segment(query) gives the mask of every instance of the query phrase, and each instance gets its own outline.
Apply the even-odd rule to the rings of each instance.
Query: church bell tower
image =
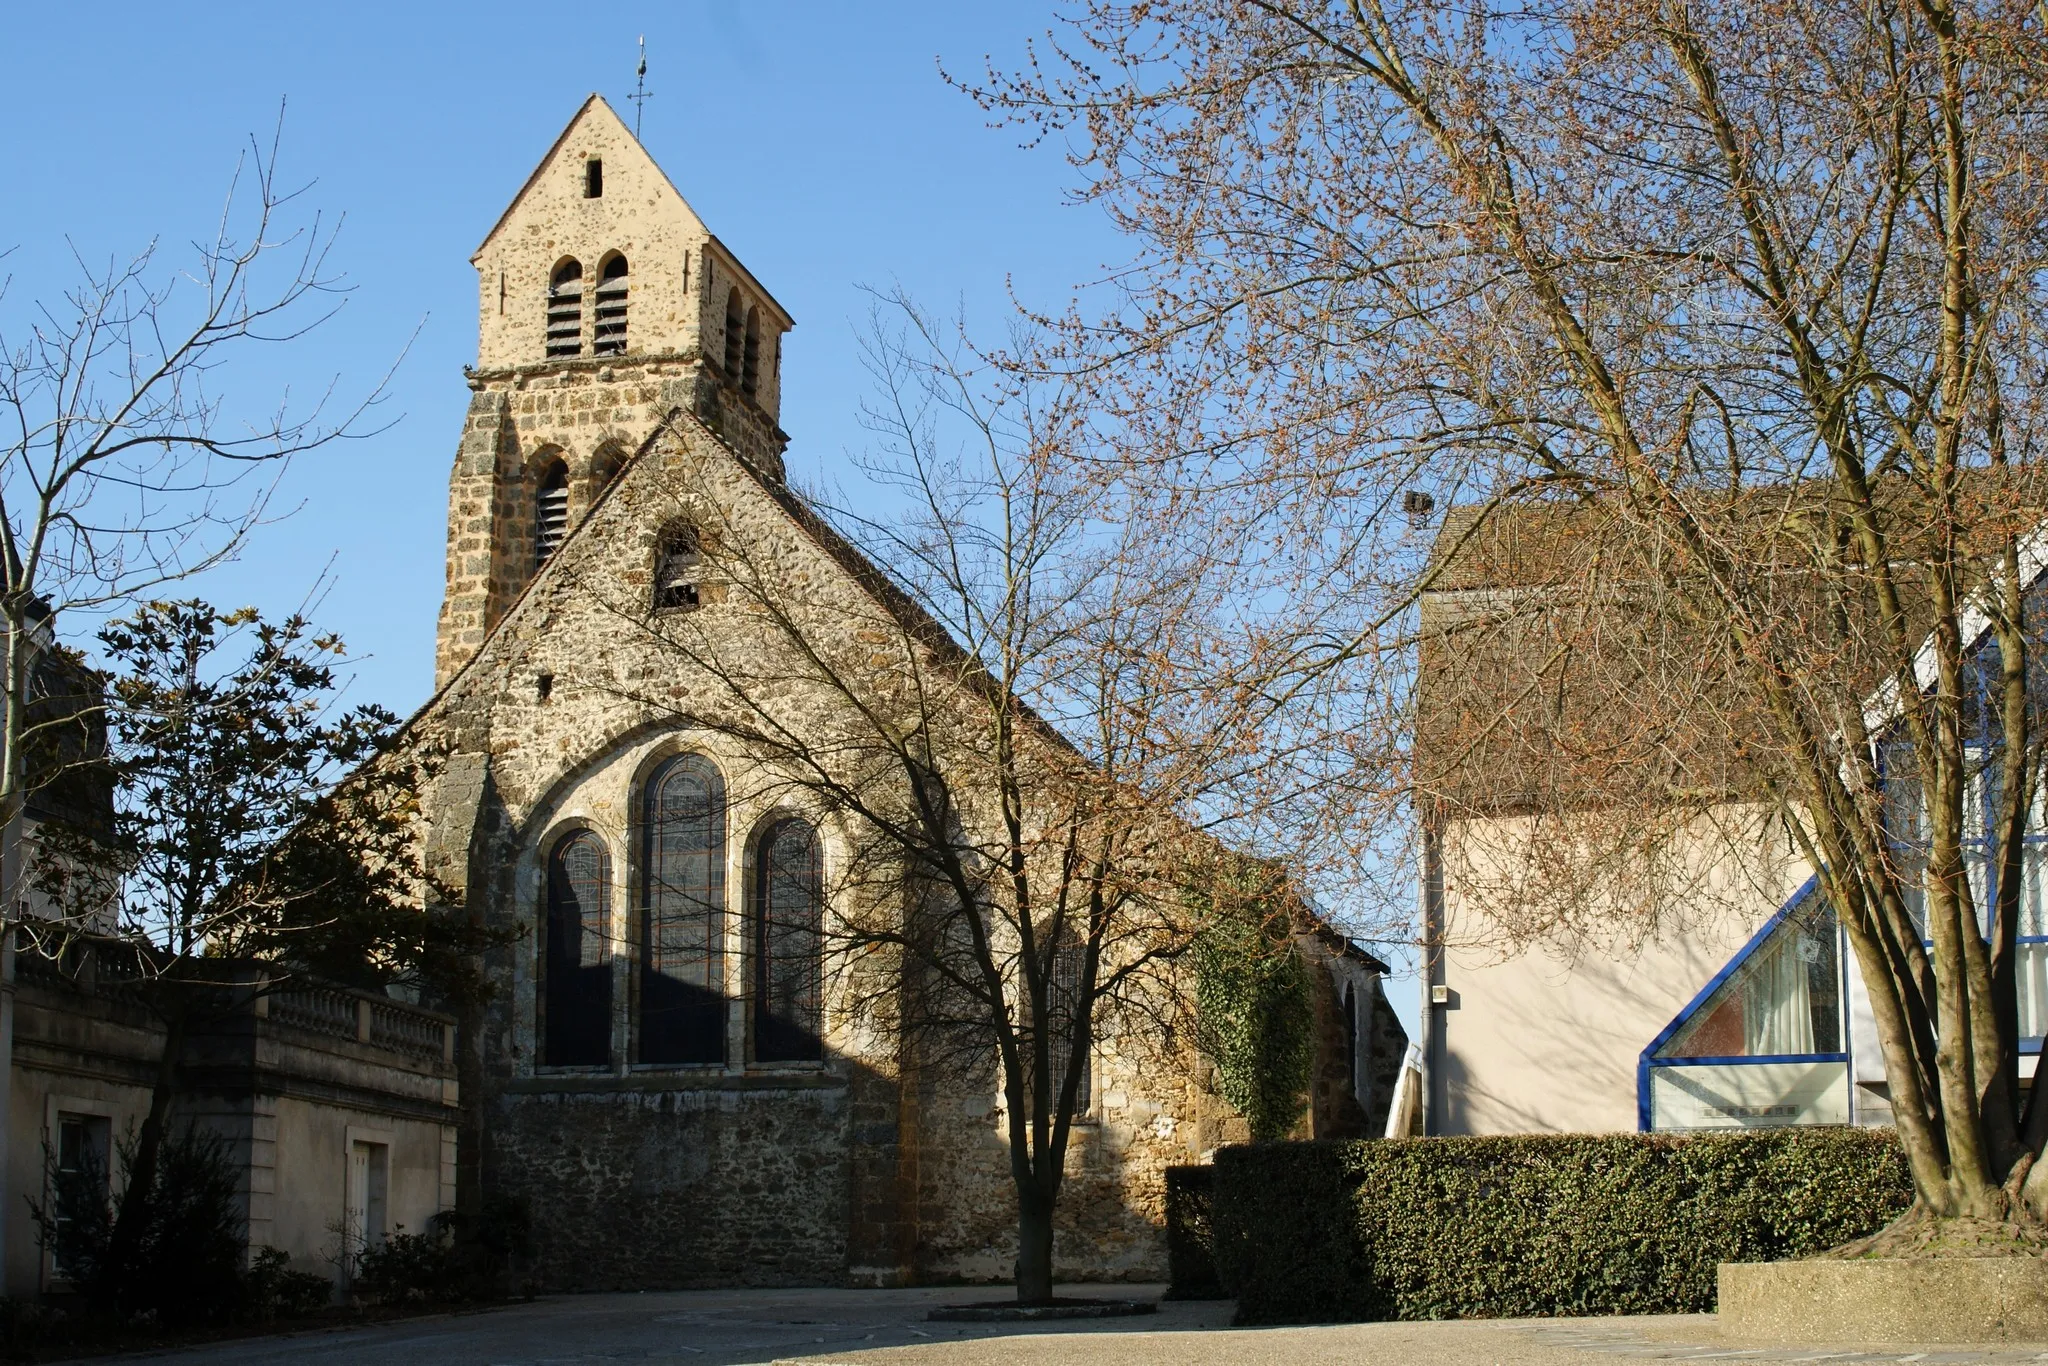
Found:
[[[691,414],[764,475],[780,481],[787,437],[778,426],[783,339],[794,323],[783,309],[705,226],[612,108],[592,94],[549,150],[471,259],[479,278],[478,363],[467,372],[472,395],[450,485],[447,579],[437,641],[436,688],[459,671],[613,478],[673,411]]]

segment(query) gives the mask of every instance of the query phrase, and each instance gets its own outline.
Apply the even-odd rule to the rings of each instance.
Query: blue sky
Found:
[[[303,205],[345,217],[333,258],[355,287],[340,316],[307,339],[218,376],[232,407],[263,408],[288,386],[302,396],[338,376],[343,395],[371,387],[419,329],[376,420],[393,423],[382,436],[305,456],[287,475],[279,505],[299,510],[254,538],[239,561],[196,586],[211,600],[287,611],[333,565],[319,619],[364,657],[351,695],[408,713],[428,696],[443,572],[446,481],[467,393],[459,370],[475,356],[475,283],[467,258],[586,94],[598,90],[629,118],[637,37],[646,35],[650,71],[642,139],[705,220],[798,319],[784,362],[791,473],[806,483],[832,482],[863,438],[853,419],[867,384],[855,351],[866,286],[904,286],[925,303],[999,334],[1013,287],[1033,303],[1057,306],[1124,249],[1097,211],[1062,203],[1073,174],[1054,148],[1028,152],[939,77],[938,64],[978,73],[985,53],[1017,55],[1050,16],[1034,4],[683,4],[654,5],[16,6],[8,16],[10,50],[39,57],[13,66],[7,95],[17,136],[0,145],[0,232],[8,323],[73,282],[67,239],[95,262],[163,238],[162,276],[187,259],[184,244],[210,229],[237,157],[253,132],[267,138],[286,99],[282,178],[314,181]]]
[[[12,277],[0,313],[10,332],[37,300],[55,298],[76,279],[68,243],[95,262],[162,240],[161,276],[189,259],[184,244],[210,230],[236,161],[254,134],[268,140],[285,100],[283,179],[313,182],[303,206],[345,218],[332,259],[355,287],[338,317],[308,338],[217,376],[232,407],[261,410],[286,389],[303,396],[337,378],[343,395],[371,387],[412,339],[376,420],[392,424],[379,436],[306,456],[288,472],[277,505],[298,510],[255,536],[239,560],[191,587],[216,603],[287,612],[331,572],[317,618],[362,657],[350,696],[408,714],[428,697],[444,569],[446,482],[468,393],[460,369],[475,358],[475,277],[467,258],[585,96],[597,90],[630,119],[636,37],[645,34],[650,68],[642,139],[701,216],[797,318],[785,353],[783,418],[793,479],[860,491],[846,457],[864,444],[855,413],[870,385],[856,354],[866,286],[902,287],[940,313],[962,309],[977,332],[999,337],[1016,298],[1055,311],[1128,251],[1098,210],[1066,202],[1076,177],[1056,146],[1024,150],[938,72],[980,73],[985,53],[1013,61],[1051,21],[1051,3],[677,3],[662,4],[14,5],[6,17],[13,62],[5,95],[13,135],[0,146],[0,274]],[[1393,994],[1412,1031],[1415,1011],[1404,986]]]

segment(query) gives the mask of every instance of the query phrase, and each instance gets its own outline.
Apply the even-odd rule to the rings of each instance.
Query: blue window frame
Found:
[[[1741,948],[1643,1050],[1638,1065],[1638,1128],[1755,1127],[1790,1123],[1849,1122],[1849,1062],[1841,933],[1815,879],[1809,879]]]

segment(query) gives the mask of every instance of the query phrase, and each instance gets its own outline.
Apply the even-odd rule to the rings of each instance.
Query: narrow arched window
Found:
[[[600,448],[592,459],[589,476],[588,499],[593,502],[603,493],[616,478],[624,463],[625,456],[617,443],[607,442]]]
[[[569,259],[558,266],[551,277],[546,310],[546,357],[577,357],[582,351],[582,268],[579,262]]]
[[[610,1060],[612,987],[606,928],[610,905],[610,866],[605,846],[593,833],[582,831],[568,835],[556,844],[547,861],[545,946],[542,967],[542,1062],[555,1066],[607,1065]]]
[[[535,526],[536,570],[558,549],[567,532],[569,507],[568,473],[565,462],[555,460],[549,464],[542,476],[535,498]]]
[[[623,256],[613,255],[602,267],[594,298],[593,355],[624,354],[627,338],[628,262]]]
[[[758,397],[759,377],[760,342],[759,309],[755,307],[748,310],[745,325],[742,370],[742,389],[751,397]]]
[[[638,1057],[644,1063],[719,1063],[724,1061],[726,1009],[722,952],[725,915],[725,791],[719,772],[700,756],[683,755],[669,761],[651,776],[645,788],[643,810],[644,841]]]
[[[1055,1106],[1067,1077],[1077,1033],[1091,1033],[1091,1005],[1084,980],[1087,944],[1069,928],[1064,929],[1050,961],[1047,982],[1049,1025],[1050,1096]],[[1077,1120],[1087,1117],[1092,1109],[1092,1050],[1084,1046],[1072,1115]]]
[[[736,287],[729,291],[726,308],[724,340],[724,368],[728,381],[736,383],[740,380],[743,353],[743,340],[744,318],[740,294]]]
[[[823,898],[821,851],[814,827],[799,818],[779,819],[764,832],[759,844],[752,897],[754,1028],[754,1054],[761,1061],[819,1060],[823,1057],[821,1021],[821,953]]]
[[[671,526],[663,531],[658,541],[653,579],[653,609],[658,612],[690,610],[699,606],[702,559],[699,540],[694,530],[686,526]]]

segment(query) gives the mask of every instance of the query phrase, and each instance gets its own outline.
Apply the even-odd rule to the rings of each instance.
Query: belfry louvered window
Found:
[[[822,1059],[821,1000],[821,954],[823,899],[822,861],[816,831],[802,818],[785,818],[770,826],[760,840],[752,902],[754,973],[754,1056],[761,1061],[813,1061]]]
[[[556,844],[547,865],[546,935],[543,968],[543,1062],[559,1066],[604,1065],[610,1061],[611,1005],[611,963],[605,926],[610,913],[610,867],[606,848],[594,833],[580,830]]]
[[[724,368],[729,381],[737,383],[740,378],[742,359],[744,317],[739,291],[735,288],[729,291],[726,309],[724,343]]]
[[[546,311],[546,357],[577,357],[582,351],[582,268],[579,262],[570,259],[558,266],[551,278]]]
[[[682,754],[652,774],[644,791],[638,1061],[649,1064],[722,1063],[725,1058],[726,1001],[722,952],[725,921],[725,791],[720,773],[703,757]]]
[[[627,347],[628,264],[623,256],[614,255],[603,265],[594,297],[593,355],[622,355]]]
[[[537,490],[535,503],[536,523],[536,569],[548,559],[562,543],[567,531],[569,508],[569,491],[566,465],[557,460],[549,466]]]
[[[741,383],[743,391],[751,397],[758,396],[760,343],[759,308],[750,308],[747,313],[745,324]]]

